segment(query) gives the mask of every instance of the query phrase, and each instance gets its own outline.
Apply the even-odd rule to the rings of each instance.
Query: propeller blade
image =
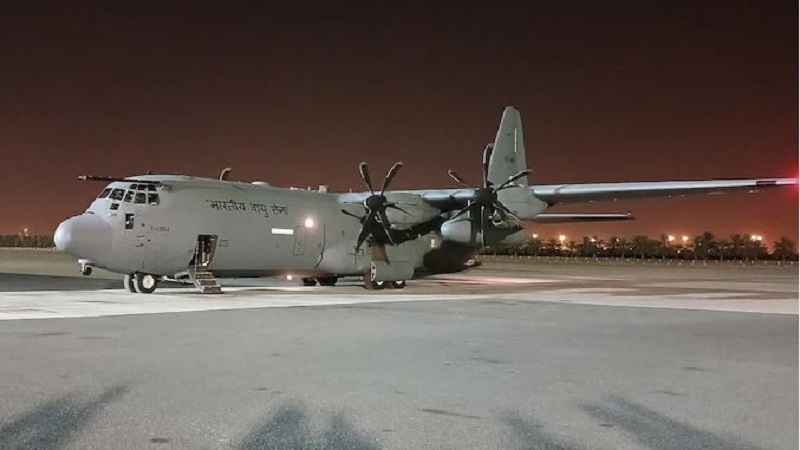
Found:
[[[492,153],[493,153],[493,143],[489,143],[485,148],[483,155],[483,186],[489,188],[492,184],[488,179],[489,166]]]
[[[341,212],[344,213],[344,214],[357,219],[361,222],[363,223],[365,217],[359,216],[350,212],[346,210],[342,209]]]
[[[357,239],[357,244],[355,249],[358,250],[371,232],[371,228],[375,226],[375,212],[370,212],[365,218]]]
[[[359,165],[359,171],[361,176],[372,195],[374,195],[374,190],[369,175],[367,163],[362,161]]]
[[[499,186],[499,187],[495,189],[495,192],[504,189],[508,186],[508,187],[512,187],[510,185],[518,180],[523,177],[533,172],[530,170],[524,170],[512,176],[506,181]]]
[[[391,244],[394,245],[395,243],[390,232],[389,225],[390,223],[386,214],[385,210],[379,210],[378,214],[380,218],[380,222],[384,232],[385,232],[386,236]]]
[[[390,169],[387,173],[381,190],[380,195],[383,195],[386,190],[395,176],[398,170],[403,166],[403,162],[396,162]]]
[[[459,184],[466,188],[473,189],[473,187],[471,186],[462,179],[456,172],[452,170],[448,170],[448,175]]]
[[[482,243],[482,246],[485,247],[487,246],[487,236],[489,228],[489,214],[488,207],[482,205],[481,208],[480,227]]]
[[[477,203],[470,203],[469,205],[460,210],[457,214],[453,216],[450,220],[453,220],[458,217],[469,211],[474,207],[480,205]]]

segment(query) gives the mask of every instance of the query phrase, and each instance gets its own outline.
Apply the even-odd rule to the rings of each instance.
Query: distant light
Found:
[[[755,235],[751,235],[751,239],[752,241],[756,241],[760,242],[763,240],[763,236],[761,235],[753,234]]]
[[[558,236],[558,240],[562,243],[566,241],[567,237],[567,236],[562,234]]]
[[[595,237],[591,237],[593,238],[590,238],[590,242],[595,243],[597,242],[597,239]]]
[[[682,238],[682,240],[684,244],[688,242],[690,238],[689,236],[685,235],[683,235]]]
[[[539,237],[540,236],[536,233],[533,233],[532,236],[533,239],[538,239]]]
[[[293,275],[290,274],[286,276],[286,278],[288,281],[292,281],[293,279]]]
[[[671,235],[668,235],[667,240],[667,241],[671,243],[672,242],[675,240],[675,236]]]
[[[23,235],[27,237],[28,235],[28,228],[24,228],[23,231]]]
[[[306,228],[313,228],[315,224],[313,218],[309,218],[306,218],[304,224]]]

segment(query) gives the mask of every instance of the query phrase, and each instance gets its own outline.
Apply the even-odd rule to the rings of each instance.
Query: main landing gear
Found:
[[[160,280],[160,278],[154,275],[137,272],[132,274],[124,276],[124,285],[130,292],[135,293],[149,294],[154,292]]]
[[[403,289],[406,285],[406,280],[388,281],[378,281],[372,280],[368,277],[364,277],[364,288],[368,290],[379,290],[387,288],[398,289]]]
[[[328,287],[333,286],[337,283],[339,277],[333,276],[332,277],[302,278],[302,282],[303,286],[315,286],[318,282],[321,287],[322,286]]]

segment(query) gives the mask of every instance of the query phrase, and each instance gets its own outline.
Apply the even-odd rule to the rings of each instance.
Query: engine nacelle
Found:
[[[450,220],[443,223],[440,230],[443,241],[449,241],[467,245],[481,245],[482,237],[480,230],[475,230],[473,235],[472,225],[469,220],[464,219],[454,220]]]
[[[388,202],[398,203],[397,207],[401,208],[408,213],[391,208],[386,210],[390,223],[401,228],[405,226],[410,226],[433,219],[441,212],[426,202],[420,195],[408,193],[391,193],[387,195]]]
[[[477,227],[473,230],[473,225],[468,219],[460,219],[445,222],[441,227],[441,232],[442,240],[454,242],[465,245],[477,246],[481,246],[483,241],[481,230]],[[528,238],[528,234],[526,230],[518,225],[498,227],[489,222],[487,245],[506,244],[512,245],[525,242]]]

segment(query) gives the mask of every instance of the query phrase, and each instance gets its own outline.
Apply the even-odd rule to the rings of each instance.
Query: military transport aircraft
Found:
[[[84,213],[62,221],[53,235],[57,248],[78,258],[82,274],[89,275],[93,266],[124,274],[124,285],[130,292],[153,293],[161,279],[189,279],[204,293],[222,292],[215,277],[298,276],[305,285],[333,286],[343,276],[362,276],[366,289],[401,288],[414,276],[464,270],[476,251],[487,245],[522,242],[528,238],[523,221],[544,222],[631,220],[631,214],[554,214],[543,212],[552,205],[571,202],[757,190],[798,183],[790,178],[545,185],[529,185],[520,115],[515,108],[506,107],[494,141],[483,152],[483,182],[473,187],[452,170],[447,173],[460,188],[398,191],[388,189],[403,163],[392,165],[378,190],[364,162],[358,168],[368,191],[357,193],[329,193],[323,188],[317,191],[274,187],[264,182],[228,181],[229,168],[216,179],[177,175],[145,175],[122,178],[82,176],[83,180],[110,182]]]

